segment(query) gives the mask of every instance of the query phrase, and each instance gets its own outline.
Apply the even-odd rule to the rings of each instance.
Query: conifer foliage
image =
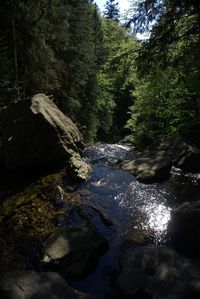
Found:
[[[134,23],[135,30],[144,31],[153,26],[149,39],[144,42],[140,50],[137,62],[139,79],[134,92],[135,100],[130,109],[130,118],[126,126],[132,130],[134,137],[144,134],[154,138],[165,135],[174,135],[179,134],[190,141],[200,145],[199,131],[200,129],[200,57],[199,53],[200,45],[200,2],[195,0],[162,0],[141,0],[135,8],[134,14],[129,20]]]
[[[11,101],[27,98],[38,92],[44,93],[48,95],[53,95],[61,109],[78,124],[88,132],[88,138],[92,138],[95,134],[97,113],[96,104],[96,96],[97,72],[102,62],[103,52],[103,41],[101,29],[101,22],[98,9],[90,0],[44,0],[28,1],[20,0],[16,1],[10,0],[0,2],[0,68],[1,106],[7,105]]]
[[[104,15],[106,19],[109,19],[114,21],[119,22],[120,11],[118,6],[118,2],[115,2],[115,0],[108,0],[106,3],[105,8]]]

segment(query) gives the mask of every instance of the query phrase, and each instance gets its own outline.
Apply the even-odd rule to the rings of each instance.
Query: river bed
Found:
[[[108,240],[110,249],[100,260],[99,264],[96,271],[81,281],[75,281],[71,282],[72,286],[80,290],[91,294],[97,298],[111,298],[112,288],[112,278],[119,268],[118,262],[121,248],[130,241],[147,245],[151,244],[156,245],[162,245],[168,243],[167,234],[167,226],[170,219],[170,212],[173,207],[180,203],[189,199],[195,200],[199,197],[200,191],[198,180],[200,175],[184,174],[179,169],[172,169],[172,175],[170,179],[162,183],[148,184],[144,184],[137,181],[133,175],[125,171],[120,168],[120,161],[128,159],[133,159],[136,154],[133,149],[125,145],[107,144],[101,144],[87,148],[84,153],[84,159],[91,164],[93,171],[91,178],[86,182],[73,187],[78,191],[83,202],[89,200],[90,203],[108,215],[113,222],[113,226],[106,226],[101,220],[98,214],[88,205],[88,212],[98,229]],[[76,223],[79,220],[75,217],[72,222]]]
[[[1,255],[0,263],[2,271],[29,270],[44,271],[40,264],[43,247],[43,242],[59,227],[70,228],[88,221],[93,223],[98,230],[107,240],[109,244],[109,250],[100,259],[95,271],[83,279],[69,282],[71,286],[83,292],[91,294],[93,298],[99,299],[118,298],[113,282],[120,269],[119,264],[119,258],[124,249],[130,246],[134,248],[141,245],[165,245],[170,246],[170,241],[167,234],[167,228],[172,209],[183,202],[200,200],[200,174],[183,173],[180,169],[173,168],[169,179],[161,183],[145,184],[138,182],[134,176],[128,172],[121,169],[120,165],[122,161],[133,159],[139,155],[133,148],[122,144],[98,144],[85,149],[84,158],[91,166],[93,170],[91,177],[87,182],[78,183],[73,181],[67,176],[64,168],[51,173],[41,174],[38,179],[34,178],[34,173],[20,176],[13,176],[13,183],[5,176],[6,185],[2,192],[0,220],[3,224],[0,231]]]

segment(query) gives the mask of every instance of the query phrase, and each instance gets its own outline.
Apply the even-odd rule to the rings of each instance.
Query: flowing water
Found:
[[[170,180],[162,183],[148,184],[144,184],[137,181],[133,175],[121,169],[119,165],[119,160],[133,159],[135,155],[134,151],[128,146],[111,144],[101,144],[86,149],[84,154],[86,161],[90,163],[93,169],[93,174],[88,182],[77,185],[76,189],[79,193],[81,198],[86,201],[89,197],[90,203],[108,215],[113,222],[113,226],[106,226],[101,220],[98,213],[88,205],[87,209],[97,227],[109,241],[109,251],[101,258],[96,271],[81,281],[70,282],[72,286],[78,289],[89,293],[96,296],[96,298],[110,298],[108,294],[111,290],[111,278],[114,272],[118,270],[118,262],[121,248],[123,243],[127,240],[133,240],[137,242],[145,242],[145,244],[152,244],[161,245],[166,242],[167,225],[170,219],[170,212],[172,208],[183,201],[190,200],[195,200],[199,198],[200,191],[199,184],[199,176],[189,174],[185,175],[179,170],[173,168]]]

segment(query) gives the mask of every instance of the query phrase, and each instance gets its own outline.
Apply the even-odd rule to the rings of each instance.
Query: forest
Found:
[[[165,299],[200,299],[200,46],[200,0],[130,0],[129,9],[122,13],[116,0],[105,0],[104,10],[100,10],[94,0],[0,0],[0,253],[0,299]]]
[[[198,134],[200,127],[199,111],[200,99],[199,80],[200,76],[199,33],[199,17],[200,9],[198,1],[193,0],[187,1],[133,1],[125,17],[120,21],[120,12],[116,2],[110,0],[105,7],[104,15],[100,14],[98,7],[93,1],[79,0],[43,0],[30,2],[22,0],[16,1],[1,1],[0,8],[1,17],[0,46],[0,89],[1,107],[19,99],[26,99],[39,92],[52,96],[55,102],[66,115],[76,122],[88,142],[120,140],[127,136],[128,140],[138,141],[143,139],[150,140],[154,138],[179,134],[196,143],[200,143]],[[138,33],[148,33],[149,38],[142,40],[136,38]]]

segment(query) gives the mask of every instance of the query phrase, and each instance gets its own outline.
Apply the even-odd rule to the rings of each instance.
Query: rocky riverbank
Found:
[[[198,175],[185,174],[180,170],[174,170],[170,179],[164,183],[144,184],[137,181],[133,175],[126,171],[120,169],[118,161],[137,155],[131,148],[121,145],[109,145],[103,144],[87,148],[85,160],[91,164],[93,169],[93,174],[88,182],[81,182],[73,179],[69,174],[69,168],[62,168],[50,174],[44,175],[21,187],[22,191],[6,197],[6,188],[0,204],[0,215],[1,223],[0,234],[2,279],[0,281],[0,298],[18,299],[22,298],[22,288],[25,299],[40,299],[44,297],[62,299],[64,294],[70,299],[88,298],[87,292],[92,299],[147,298],[171,299],[180,298],[198,298],[200,294],[199,285],[200,281],[199,264],[199,205],[198,201],[200,192],[198,181]],[[192,202],[185,203],[190,197]]]
[[[82,277],[94,270],[98,262],[99,257],[108,250],[108,242],[98,231],[83,208],[84,205],[89,205],[90,201],[89,197],[84,196],[84,203],[79,194],[70,185],[67,189],[66,179],[70,178],[66,175],[66,170],[63,169],[58,172],[44,176],[26,187],[24,191],[3,199],[0,203],[0,244],[1,252],[0,263],[1,273],[5,273],[0,283],[0,298],[5,291],[9,294],[5,298],[15,299],[17,295],[15,284],[25,288],[25,298],[31,298],[34,286],[37,282],[38,288],[36,291],[38,298],[42,298],[47,295],[53,298],[62,299],[64,295],[68,294],[68,298],[88,298],[86,295],[69,288],[62,277],[55,273],[50,274],[46,271],[54,271],[61,274],[69,280]],[[70,213],[77,211],[82,223],[78,225],[74,225],[70,224]],[[54,284],[54,279],[57,281],[55,293],[48,293]],[[25,272],[30,269],[34,269],[38,271],[45,271],[45,273]],[[65,180],[65,191],[61,188]],[[48,285],[49,291],[45,289],[45,285]],[[105,216],[98,211],[104,220]],[[28,287],[27,280],[31,280]],[[44,282],[40,285],[41,278]],[[62,295],[59,290],[64,290]]]
[[[134,174],[138,180],[145,183],[149,183],[160,182],[169,178],[172,165],[181,169],[185,172],[190,172],[194,173],[200,172],[200,151],[195,147],[184,142],[184,140],[180,137],[167,137],[162,139],[155,142],[146,148],[143,152],[139,153],[137,158],[131,161],[126,161],[122,163],[122,168]]]

